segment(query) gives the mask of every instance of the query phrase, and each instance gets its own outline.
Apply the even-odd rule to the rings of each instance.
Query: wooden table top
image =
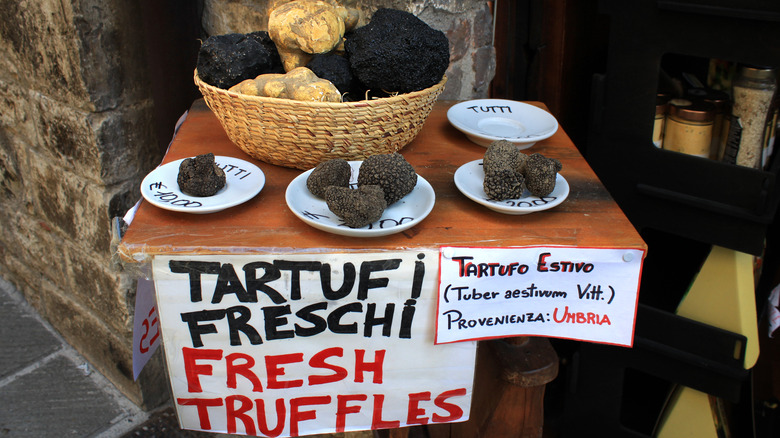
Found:
[[[308,251],[355,252],[416,249],[434,249],[445,246],[513,247],[518,246],[568,246],[602,248],[632,248],[646,251],[647,246],[622,212],[564,131],[560,129],[551,137],[524,151],[528,153],[538,152],[559,159],[563,165],[561,173],[570,184],[570,194],[563,203],[552,209],[525,215],[508,215],[493,211],[466,198],[455,186],[453,176],[459,166],[483,157],[486,148],[473,143],[449,124],[445,113],[456,101],[438,101],[418,136],[400,152],[417,172],[431,184],[435,192],[436,202],[432,212],[419,224],[405,231],[387,236],[366,238],[341,236],[313,228],[296,217],[287,206],[284,195],[287,185],[303,171],[268,164],[251,158],[230,141],[216,118],[202,100],[196,100],[169,148],[163,163],[204,153],[235,157],[257,164],[265,174],[266,182],[261,192],[248,202],[216,213],[196,214],[168,211],[142,201],[118,248],[119,254],[127,261],[148,261],[152,256],[166,254],[238,254],[304,252]]]

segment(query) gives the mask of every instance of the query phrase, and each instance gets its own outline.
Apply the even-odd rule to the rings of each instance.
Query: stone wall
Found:
[[[140,18],[137,2],[94,0],[40,0],[35,2],[2,0],[0,8],[0,136],[0,275],[17,286],[29,301],[46,319],[98,369],[139,405],[154,406],[165,396],[162,368],[158,359],[136,384],[132,378],[132,322],[134,283],[111,259],[111,218],[122,214],[136,202],[140,180],[161,158],[152,127],[152,106],[141,46],[137,44]]]
[[[132,378],[132,327],[136,271],[129,272],[112,256],[112,218],[123,215],[140,197],[139,182],[160,161],[166,140],[160,130],[160,108],[171,103],[166,97],[193,89],[191,74],[195,59],[183,63],[184,79],[175,82],[165,71],[158,74],[147,48],[175,40],[150,41],[149,22],[157,26],[162,9],[174,4],[183,8],[196,8],[191,0],[165,2],[109,0],[0,0],[0,145],[0,276],[13,283],[48,321],[101,372],[134,402],[149,409],[167,398],[167,383],[159,353],[135,383]],[[492,17],[487,2],[466,0],[390,1],[370,0],[359,2],[366,18],[379,6],[408,10],[447,34],[451,43],[451,63],[444,99],[485,97],[495,66],[492,44]],[[265,25],[266,1],[230,0],[201,0],[202,26],[207,34],[251,31]],[[178,11],[171,11],[171,24],[181,20]]]

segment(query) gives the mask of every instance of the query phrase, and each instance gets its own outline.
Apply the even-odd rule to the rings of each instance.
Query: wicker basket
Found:
[[[363,160],[370,155],[397,152],[414,139],[423,125],[446,82],[445,76],[439,84],[424,90],[385,98],[362,101],[337,103],[321,102],[308,102],[266,97],[248,96],[218,88],[201,81],[195,71],[194,80],[210,109],[215,113],[231,141],[252,157],[271,164],[301,169],[309,169],[328,159],[341,158],[348,160]]]

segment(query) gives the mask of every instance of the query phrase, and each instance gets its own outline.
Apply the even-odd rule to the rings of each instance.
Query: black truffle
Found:
[[[534,153],[529,156],[527,161],[525,170],[526,186],[532,195],[539,197],[547,196],[555,189],[557,174],[563,166],[559,160],[552,158],[548,158],[539,153]]]
[[[325,190],[330,186],[349,187],[351,172],[351,168],[348,162],[343,159],[333,159],[321,163],[316,166],[310,174],[306,181],[307,187],[313,195],[320,198],[324,198]]]
[[[360,228],[370,224],[379,220],[387,206],[382,189],[376,185],[367,185],[354,189],[336,186],[329,186],[325,191],[325,200],[329,209],[340,218],[343,220],[346,225],[352,228]]]
[[[224,172],[215,162],[215,158],[212,153],[208,153],[185,159],[180,164],[177,178],[177,182],[181,191],[186,194],[201,197],[213,196],[226,185],[226,176]]]
[[[350,92],[353,88],[353,77],[349,62],[344,56],[332,52],[325,54],[315,54],[307,64],[306,67],[313,71],[317,77],[330,81],[343,94]]]
[[[440,82],[449,64],[449,42],[444,33],[431,27],[411,13],[393,9],[382,8],[376,11],[367,25],[356,29],[345,39],[345,49],[354,74],[368,89],[381,90],[388,92],[406,93],[424,89]]]
[[[227,89],[246,79],[252,79],[261,74],[270,73],[285,73],[276,46],[264,30],[246,34],[236,33],[208,37],[199,50],[197,64],[198,75],[202,81],[219,88]]]
[[[486,174],[497,170],[507,168],[522,173],[527,156],[519,151],[517,146],[510,142],[505,140],[499,140],[490,144],[487,149],[483,159],[483,167]]]
[[[400,153],[391,153],[389,154],[379,154],[370,156],[361,163],[357,179],[358,186],[371,185],[379,185],[384,192],[384,196],[388,206],[393,204],[402,198],[413,190],[417,181],[417,175],[414,169],[405,159]]]
[[[499,201],[509,199],[517,199],[523,197],[524,187],[524,179],[523,175],[511,169],[503,168],[486,174],[483,183],[483,189],[488,198]]]

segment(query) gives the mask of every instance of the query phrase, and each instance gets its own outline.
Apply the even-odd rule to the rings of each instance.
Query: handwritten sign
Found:
[[[139,278],[137,284],[133,338],[133,372],[134,380],[136,380],[144,367],[158,347],[160,343],[159,328],[155,298],[154,287],[153,282],[145,278]]]
[[[473,105],[465,108],[477,114],[482,113],[511,114],[512,110],[511,106],[507,105],[489,105],[485,106]]]
[[[438,268],[438,251],[415,252],[210,256],[157,256],[152,262],[158,301],[160,325],[177,414],[182,428],[224,433],[280,437],[397,427],[468,420],[471,399],[476,343],[434,345]],[[446,378],[430,378],[435,374]]]
[[[437,319],[436,342],[441,343],[524,335],[547,336],[628,346],[632,346],[640,275],[644,252],[640,250],[555,247],[488,248],[443,247],[440,252],[441,273]]]

